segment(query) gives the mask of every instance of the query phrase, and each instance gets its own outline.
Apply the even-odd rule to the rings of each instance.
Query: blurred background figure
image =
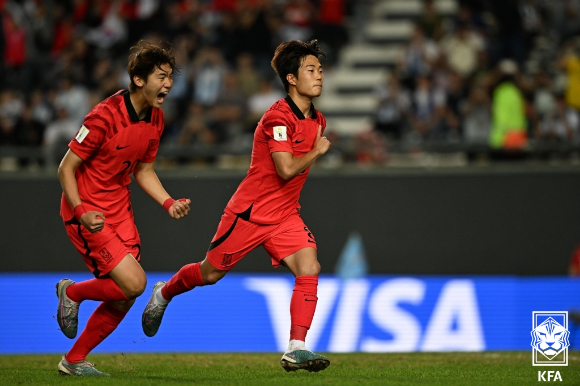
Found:
[[[515,81],[518,74],[518,68],[516,62],[509,60],[503,60],[498,67],[498,80],[492,96],[492,129],[490,135],[490,143],[493,148],[522,149],[527,145],[527,123],[525,113],[525,103],[523,94]]]
[[[402,90],[397,77],[394,75],[388,78],[387,82],[376,87],[375,94],[378,100],[378,106],[374,122],[374,129],[384,135],[388,138],[397,140],[401,138],[405,129],[408,124],[409,118],[410,101],[409,94],[406,90]]]
[[[62,158],[67,149],[66,146],[76,134],[80,127],[78,119],[74,117],[70,117],[67,110],[63,107],[57,109],[56,114],[56,120],[52,122],[47,126],[43,137],[44,159],[44,163],[47,168],[51,169],[56,167],[56,160]]]

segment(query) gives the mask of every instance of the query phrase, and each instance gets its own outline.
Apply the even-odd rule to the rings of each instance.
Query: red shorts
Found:
[[[66,231],[70,240],[83,257],[85,263],[91,272],[97,277],[101,277],[107,275],[130,252],[138,262],[140,259],[140,238],[133,217],[131,217],[118,223],[112,224],[105,223],[104,227],[100,232],[92,233],[85,228],[74,218],[72,220],[64,222]]]
[[[243,219],[226,208],[206,256],[211,265],[220,270],[229,270],[247,254],[252,250],[261,245],[265,248],[271,258],[272,264],[275,268],[281,266],[281,260],[303,248],[310,247],[317,248],[314,237],[304,223],[298,212],[291,215],[281,223],[271,225],[254,223]]]

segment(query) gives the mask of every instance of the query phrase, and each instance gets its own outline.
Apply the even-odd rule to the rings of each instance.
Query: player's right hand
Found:
[[[192,202],[191,201],[190,199],[179,199],[174,202],[169,209],[168,212],[170,216],[176,219],[178,219],[186,216],[190,210],[190,206],[188,205]]]
[[[105,221],[105,217],[102,212],[94,211],[90,211],[83,214],[80,219],[80,223],[88,230],[92,233],[96,233],[101,231],[104,227]]]
[[[323,127],[319,126],[314,146],[314,149],[317,149],[321,155],[325,154],[327,152],[331,145],[330,141],[324,136],[321,136],[322,128]]]

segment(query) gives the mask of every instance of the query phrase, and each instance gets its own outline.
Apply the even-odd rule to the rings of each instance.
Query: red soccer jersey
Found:
[[[306,118],[289,96],[274,103],[264,114],[255,131],[250,168],[246,177],[241,183],[228,203],[227,208],[238,214],[244,213],[250,221],[263,224],[276,224],[281,222],[300,207],[299,200],[300,193],[309,172],[310,168],[288,180],[282,179],[277,173],[271,153],[276,152],[288,152],[301,157],[313,149],[319,125],[324,130],[326,121],[323,115],[311,106],[311,118]]]
[[[132,215],[129,185],[131,181],[130,176],[138,162],[153,162],[156,156],[160,139],[164,126],[164,118],[163,111],[157,108],[151,108],[144,119],[140,120],[130,100],[129,91],[121,90],[97,105],[86,116],[82,127],[69,144],[69,148],[85,161],[77,168],[75,175],[81,200],[87,211],[103,211],[107,223],[117,223]],[[61,200],[61,215],[65,221],[72,219],[74,214],[63,193]]]

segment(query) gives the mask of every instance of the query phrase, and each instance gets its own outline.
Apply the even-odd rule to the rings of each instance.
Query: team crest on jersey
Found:
[[[224,254],[222,261],[222,266],[226,267],[230,265],[232,260],[232,254]]]
[[[280,141],[285,141],[287,140],[287,136],[286,132],[287,128],[286,126],[276,126],[274,127],[273,128],[273,135],[275,140]]]
[[[85,139],[89,132],[89,130],[85,127],[87,126],[82,125],[77,134],[75,138],[78,143],[82,143],[84,139]]]
[[[105,248],[102,248],[99,252],[99,253],[108,264],[113,257],[111,253]]]

